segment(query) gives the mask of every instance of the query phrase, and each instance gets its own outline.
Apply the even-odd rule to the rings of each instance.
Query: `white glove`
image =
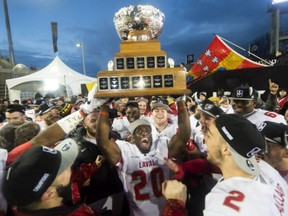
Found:
[[[110,99],[108,98],[95,98],[94,96],[97,92],[97,85],[98,84],[94,85],[90,92],[89,90],[87,101],[86,100],[85,104],[80,105],[80,109],[83,110],[84,113],[88,114],[92,112],[93,112],[93,110],[100,107],[104,104]]]
[[[182,95],[184,96],[181,96],[177,98],[176,98],[175,102],[177,103],[178,101],[182,101],[186,102],[186,95]]]

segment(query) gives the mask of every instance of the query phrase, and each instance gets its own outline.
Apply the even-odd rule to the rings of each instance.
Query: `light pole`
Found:
[[[7,0],[3,0],[4,10],[5,15],[6,27],[8,39],[9,46],[10,58],[10,63],[13,68],[15,65],[15,61],[13,45],[11,33],[10,24],[9,14],[8,11]]]
[[[83,74],[86,75],[85,63],[84,48],[84,44],[82,43],[78,43],[77,42],[76,47],[81,47],[82,54],[82,58],[83,70]]]

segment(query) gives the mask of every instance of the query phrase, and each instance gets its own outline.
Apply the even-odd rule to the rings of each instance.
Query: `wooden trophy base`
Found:
[[[186,88],[186,76],[185,71],[181,68],[159,68],[155,69],[135,70],[103,71],[98,72],[98,91],[96,97],[106,98],[109,97],[113,98],[122,97],[137,97],[141,96],[172,95],[176,95],[191,94],[191,90]]]

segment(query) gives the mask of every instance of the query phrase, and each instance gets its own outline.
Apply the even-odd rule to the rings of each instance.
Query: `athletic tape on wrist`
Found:
[[[84,118],[81,114],[79,110],[75,112],[74,112],[67,116],[62,119],[60,119],[57,123],[62,129],[66,134],[67,134],[77,126]]]

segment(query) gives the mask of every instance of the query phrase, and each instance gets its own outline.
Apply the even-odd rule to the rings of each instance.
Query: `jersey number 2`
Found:
[[[234,190],[229,192],[230,196],[227,196],[224,201],[223,204],[237,211],[241,210],[240,209],[240,208],[241,207],[237,206],[237,202],[242,202],[244,200],[245,196],[244,194],[238,191],[237,191]]]
[[[142,170],[137,170],[132,173],[132,180],[140,180],[140,182],[134,185],[135,196],[136,200],[148,200],[149,198],[149,193],[141,193],[141,189],[142,189],[148,184],[147,179],[146,173]],[[164,181],[164,176],[163,171],[160,167],[153,169],[150,173],[151,184],[154,196],[157,197],[161,197],[162,195],[161,186]]]

